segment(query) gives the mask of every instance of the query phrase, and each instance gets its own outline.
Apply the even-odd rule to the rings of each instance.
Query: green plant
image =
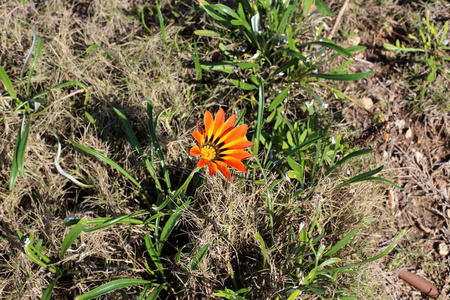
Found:
[[[227,59],[221,62],[199,64],[198,55],[194,56],[197,72],[201,69],[226,73],[231,83],[244,91],[257,90],[260,82],[272,89],[280,85],[274,83],[281,79],[283,84],[291,83],[287,90],[301,90],[305,97],[313,97],[322,102],[315,90],[319,87],[331,88],[319,82],[323,79],[341,81],[352,81],[368,77],[372,72],[365,72],[354,74],[349,74],[347,68],[351,61],[352,52],[363,50],[365,47],[352,47],[346,49],[337,45],[333,41],[321,36],[324,27],[323,22],[329,14],[329,9],[323,1],[315,1],[318,10],[310,13],[313,1],[306,1],[301,5],[302,1],[276,1],[264,0],[254,1],[242,0],[237,2],[237,7],[234,11],[231,7],[221,4],[211,4],[203,0],[199,4],[216,22],[217,26],[224,34],[209,30],[200,30],[195,33],[201,36],[218,37],[229,42],[229,46],[220,43],[219,48]],[[337,64],[333,62],[339,55],[347,59],[343,63]],[[243,54],[235,45],[246,49]],[[334,51],[335,55],[330,55],[328,50]]]
[[[281,267],[291,272],[290,277],[294,285],[287,287],[286,292],[290,296],[289,299],[296,299],[297,295],[304,291],[310,291],[322,298],[337,297],[341,300],[344,293],[349,291],[340,289],[340,273],[357,273],[357,271],[351,271],[350,269],[357,266],[377,260],[387,255],[395,246],[398,240],[404,236],[408,231],[404,230],[380,253],[368,259],[354,263],[338,266],[342,259],[334,255],[351,242],[361,225],[357,226],[349,232],[339,241],[333,245],[327,247],[324,243],[325,235],[325,228],[320,224],[319,219],[322,208],[322,200],[319,200],[314,217],[308,228],[304,223],[301,224],[297,234],[293,232],[291,237],[293,242],[290,246],[289,260]],[[336,287],[331,292],[325,287],[331,284]],[[334,265],[335,267],[329,268]]]
[[[426,13],[426,19],[425,30],[419,29],[419,37],[408,33],[409,38],[420,46],[419,48],[406,46],[397,39],[395,45],[389,44],[384,44],[384,48],[390,51],[394,51],[397,55],[401,52],[408,53],[408,52],[415,53],[420,53],[420,61],[426,64],[430,70],[426,80],[429,83],[433,82],[436,78],[438,71],[449,79],[450,77],[449,65],[450,59],[450,47],[444,45],[444,41],[446,38],[448,30],[448,21],[445,22],[444,26],[441,31],[435,24],[430,23],[429,13]]]
[[[57,85],[49,89],[40,92],[36,90],[32,90],[32,75],[40,57],[43,44],[43,40],[33,31],[33,42],[20,73],[19,79],[14,85],[4,68],[0,65],[0,78],[4,85],[10,97],[12,111],[8,113],[8,116],[17,115],[22,115],[22,123],[18,131],[12,163],[9,186],[9,190],[12,191],[16,183],[18,176],[22,177],[24,173],[24,165],[27,143],[31,128],[31,120],[36,116],[52,107],[54,103],[84,91],[86,94],[84,104],[89,100],[89,88],[84,84],[77,81],[72,81]],[[47,104],[46,95],[53,91],[67,86],[80,86],[82,89],[68,95],[52,103],[38,113],[38,111],[43,105]],[[27,75],[25,75],[27,68],[32,56],[33,56]],[[29,27],[29,24],[25,22]]]

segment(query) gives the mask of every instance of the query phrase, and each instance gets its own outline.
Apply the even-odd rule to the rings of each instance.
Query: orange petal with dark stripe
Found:
[[[230,181],[231,177],[230,171],[228,169],[226,165],[219,161],[218,163],[217,161],[217,166],[218,168],[225,177]]]
[[[222,146],[221,149],[225,149],[229,150],[234,149],[246,149],[252,147],[254,144],[252,142],[245,140],[236,140],[238,141],[233,141],[229,143]]]

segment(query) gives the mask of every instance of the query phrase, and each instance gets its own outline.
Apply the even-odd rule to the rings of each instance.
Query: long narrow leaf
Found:
[[[30,92],[32,75],[39,59],[43,43],[43,39],[39,37],[38,36],[37,41],[36,50],[33,59],[32,64],[28,73],[28,75],[26,87],[26,94],[28,98],[30,96]]]
[[[11,98],[15,99],[17,98],[17,94],[15,90],[9,77],[6,72],[2,66],[0,66],[0,78],[4,85],[8,93],[11,97]]]
[[[22,121],[21,127],[19,128],[18,135],[16,141],[15,148],[12,165],[10,179],[10,183],[9,188],[11,192],[15,185],[17,178],[19,175],[22,177],[24,173],[24,160],[26,152],[26,147],[29,133],[30,129],[31,117],[30,115],[26,126],[25,123],[26,116],[24,114]]]
[[[261,140],[261,134],[263,125],[264,115],[264,106],[265,102],[264,93],[264,86],[262,81],[261,79],[259,83],[258,96],[258,105],[257,120],[255,132],[253,140],[254,146],[252,147],[252,151],[255,156],[257,156],[259,152],[259,147]]]
[[[64,259],[64,257],[67,251],[70,247],[72,245],[83,230],[88,220],[85,218],[83,218],[71,229],[66,237],[65,237],[63,242],[61,246],[61,258]]]
[[[167,222],[166,223],[163,228],[156,248],[158,252],[159,256],[161,254],[162,250],[163,247],[168,238],[171,234],[177,223],[181,217],[184,212],[185,209],[189,206],[190,202],[190,200],[188,200],[179,207],[177,208],[175,213],[171,215]]]
[[[165,286],[163,283],[162,285],[160,285],[153,290],[146,299],[147,300],[157,300],[159,294]]]
[[[129,141],[131,145],[142,159],[145,163],[147,169],[154,180],[159,190],[162,190],[162,188],[158,178],[155,170],[152,165],[150,160],[147,155],[144,151],[133,130],[132,129],[130,124],[126,116],[121,112],[117,109],[115,107],[114,109],[116,113],[120,118],[124,127]]]
[[[334,164],[334,166],[329,169],[326,173],[326,175],[330,174],[331,172],[339,166],[343,164],[349,160],[353,158],[371,153],[374,150],[372,149],[363,149],[351,153],[343,158],[339,161]]]
[[[120,279],[109,282],[94,289],[93,290],[86,293],[75,298],[75,300],[87,300],[95,298],[113,291],[127,287],[132,286],[139,285],[143,285],[151,283],[151,281],[139,279],[131,278],[123,278],[125,279]]]
[[[159,255],[156,250],[149,234],[147,232],[145,235],[145,242],[147,250],[153,262],[159,271],[164,275],[163,265],[160,259]]]
[[[171,183],[169,174],[165,159],[158,140],[156,136],[156,126],[157,128],[156,119],[154,122],[153,117],[153,105],[151,101],[147,100],[147,121],[149,130],[150,138],[159,158],[164,174],[165,183],[166,183],[168,189],[171,190]]]
[[[324,254],[324,257],[328,257],[333,255],[343,247],[347,244],[349,243],[349,242],[353,237],[359,229],[361,225],[358,226],[350,231],[344,238],[337,243],[329,250]]]
[[[128,220],[127,224],[128,223],[137,224],[141,224],[144,222],[143,221],[132,219],[133,217],[151,213],[148,211],[143,211],[145,212],[140,212],[134,213],[127,215],[122,216],[113,218],[110,218],[99,225],[89,228],[84,229],[83,231],[88,232],[96,231],[102,229],[106,228],[118,223],[125,223],[126,220]],[[88,222],[89,225],[92,222]]]
[[[367,72],[358,73],[350,74],[310,74],[310,76],[312,76],[325,79],[339,81],[354,81],[359,80],[365,78],[369,76],[374,73],[371,71]]]
[[[377,255],[369,259],[354,263],[344,266],[326,270],[321,271],[318,273],[325,273],[332,274],[333,272],[345,270],[353,267],[371,262],[381,258],[388,254],[396,245],[397,241],[403,237],[407,232],[406,228],[400,234],[395,237],[393,241],[386,248],[386,249]]]
[[[58,172],[62,175],[70,180],[77,185],[84,188],[89,188],[94,187],[93,185],[89,185],[82,182],[78,180],[73,176],[65,172],[61,167],[59,163],[61,152],[61,145],[60,141],[58,137],[54,132],[50,130],[54,135],[56,139],[58,144],[58,148],[56,156],[54,160],[55,165]]]
[[[85,152],[96,157],[105,163],[109,164],[112,167],[118,171],[122,174],[128,179],[137,187],[141,189],[142,189],[142,187],[137,180],[116,163],[102,154],[96,151],[86,147],[74,141],[71,141],[76,147]]]
[[[51,300],[52,293],[55,286],[57,282],[62,276],[63,275],[60,275],[56,277],[52,282],[45,290],[40,300]]]
[[[195,270],[197,269],[199,264],[207,252],[209,248],[210,244],[209,243],[204,246],[192,260],[191,265],[191,270]]]

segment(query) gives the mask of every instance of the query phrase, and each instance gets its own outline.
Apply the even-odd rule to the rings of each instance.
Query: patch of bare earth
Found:
[[[379,288],[388,293],[390,299],[427,299],[428,297],[397,278],[397,271],[404,268],[421,276],[436,285],[441,291],[442,300],[450,295],[450,151],[450,118],[448,94],[450,83],[448,78],[441,75],[432,83],[426,83],[427,69],[423,62],[417,61],[414,56],[401,56],[385,50],[382,44],[389,43],[394,44],[396,39],[405,42],[414,22],[424,22],[427,10],[433,23],[442,28],[445,21],[450,19],[450,9],[439,2],[433,3],[394,1],[379,2],[369,1],[351,5],[347,14],[351,16],[342,22],[341,27],[348,31],[340,33],[350,35],[343,42],[355,39],[367,48],[363,53],[356,56],[353,71],[375,71],[372,76],[357,83],[350,93],[362,100],[359,107],[348,107],[347,114],[349,123],[354,124],[359,133],[356,142],[361,147],[371,147],[375,149],[377,158],[380,164],[384,164],[392,181],[405,189],[389,188],[383,210],[391,218],[384,236],[388,239],[406,227],[410,231],[392,255],[382,261],[373,277],[380,280]],[[374,121],[374,117],[381,114],[386,118],[386,122]],[[416,19],[412,18],[414,10]]]

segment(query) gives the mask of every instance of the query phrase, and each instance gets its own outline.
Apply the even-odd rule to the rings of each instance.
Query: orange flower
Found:
[[[253,156],[243,150],[255,145],[251,142],[244,139],[248,128],[248,125],[240,125],[234,128],[236,120],[236,116],[232,115],[229,119],[225,121],[225,112],[221,108],[217,113],[214,120],[212,114],[207,110],[204,117],[205,131],[200,125],[200,121],[198,121],[198,127],[199,131],[193,131],[192,136],[196,139],[198,146],[191,147],[190,155],[195,156],[202,156],[197,166],[202,168],[208,165],[211,175],[215,174],[219,169],[229,181],[231,176],[227,166],[230,166],[240,171],[246,172],[246,169],[242,161]]]

